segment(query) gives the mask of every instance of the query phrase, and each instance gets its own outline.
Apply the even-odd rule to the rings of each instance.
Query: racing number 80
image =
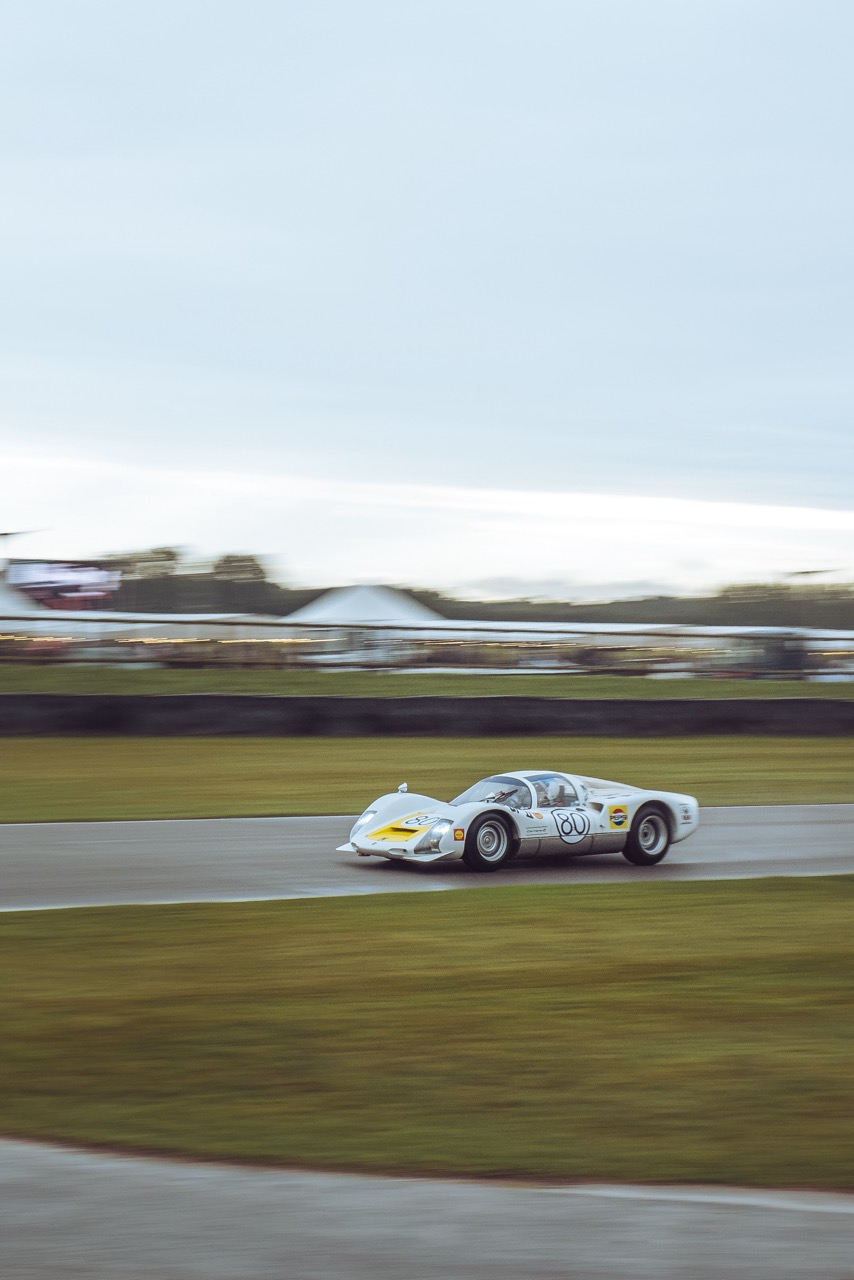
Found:
[[[576,844],[583,840],[589,835],[591,827],[590,817],[581,809],[569,811],[555,809],[554,814],[558,835],[563,842],[569,844]]]

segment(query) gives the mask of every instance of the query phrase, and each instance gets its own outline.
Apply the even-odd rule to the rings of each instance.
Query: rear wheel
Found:
[[[512,856],[513,842],[509,826],[506,820],[496,815],[484,815],[473,822],[467,834],[463,859],[467,866],[477,871],[495,871]]]
[[[657,805],[646,805],[641,808],[636,815],[628,835],[623,855],[632,865],[643,866],[654,865],[662,860],[667,854],[671,841],[670,826],[665,812]]]

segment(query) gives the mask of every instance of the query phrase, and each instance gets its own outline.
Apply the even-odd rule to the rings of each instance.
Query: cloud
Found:
[[[649,529],[649,509],[631,511],[635,493],[831,507],[848,505],[854,479],[851,295],[853,189],[851,166],[852,79],[848,72],[854,10],[748,0],[676,5],[670,0],[567,4],[500,0],[421,4],[353,3],[225,5],[43,1],[7,6],[0,60],[4,200],[0,212],[4,411],[47,450],[221,468],[391,480],[407,491],[440,543],[446,526],[510,560],[516,552],[482,493],[498,493],[502,520],[530,555],[532,528],[593,566],[611,536],[577,494],[602,489],[625,547],[624,519]],[[379,564],[366,530],[391,501],[364,492],[345,537],[366,563]],[[396,543],[424,565],[439,563],[402,513]],[[596,532],[596,545],[562,512],[546,523],[544,504],[568,500]],[[292,536],[301,557],[322,538],[309,511]],[[317,491],[329,524],[349,495]],[[552,497],[514,503],[504,490],[552,491]],[[440,489],[467,488],[465,514]],[[658,521],[682,533],[682,516],[669,507]]]
[[[6,519],[12,527],[49,529],[19,544],[19,554],[30,556],[89,556],[154,545],[175,545],[206,556],[241,550],[264,555],[285,578],[315,585],[376,580],[453,589],[479,582],[515,584],[510,594],[567,593],[581,597],[687,590],[831,567],[853,576],[854,511],[584,493],[426,485],[404,469],[400,479],[350,482],[314,474],[296,474],[273,467],[268,471],[125,463],[19,452],[3,463],[7,489]]]

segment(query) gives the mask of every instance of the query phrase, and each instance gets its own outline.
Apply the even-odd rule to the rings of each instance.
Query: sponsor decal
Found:
[[[465,833],[464,829],[454,829],[454,841],[463,841],[465,837]]]
[[[609,807],[609,826],[613,829],[623,829],[628,823],[628,811],[625,805],[613,805]]]
[[[554,810],[553,814],[559,837],[566,844],[573,845],[581,842],[589,835],[591,827],[590,819],[586,812],[580,809],[573,810]]]
[[[684,804],[681,808],[681,819],[682,823],[690,823],[692,820],[692,815],[690,807]]]

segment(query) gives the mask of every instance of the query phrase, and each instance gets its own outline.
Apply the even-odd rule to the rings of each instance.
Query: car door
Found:
[[[518,777],[516,794],[501,801],[510,811],[519,836],[519,857],[531,857],[539,852],[542,839],[549,836],[550,827],[545,814],[536,810],[534,803],[534,790],[527,780]]]
[[[547,834],[541,837],[540,853],[559,853],[582,854],[590,851],[593,846],[593,826],[590,813],[576,785],[566,774],[544,773],[530,778],[537,799],[537,812],[542,818],[547,828]]]

